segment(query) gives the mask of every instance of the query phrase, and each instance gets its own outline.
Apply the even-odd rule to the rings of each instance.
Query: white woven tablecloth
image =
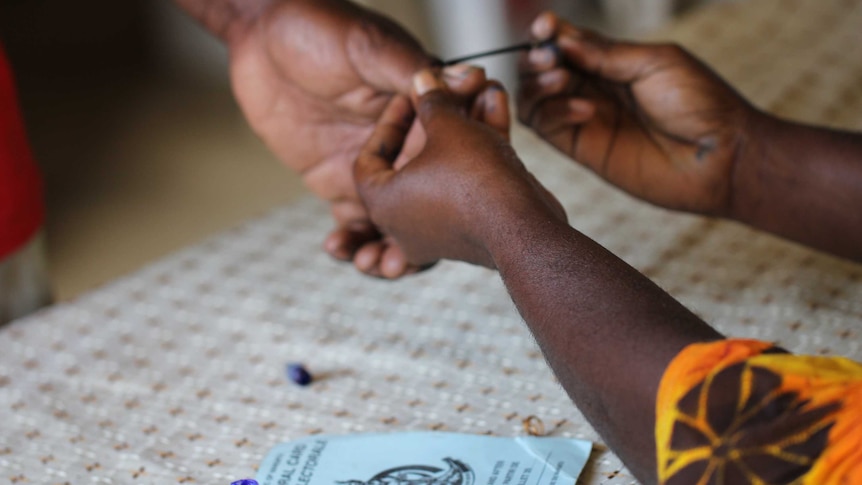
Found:
[[[552,435],[599,440],[554,380],[494,272],[462,264],[444,263],[421,275],[392,283],[367,278],[321,254],[320,240],[331,225],[324,205],[311,200],[281,209],[182,252],[90,294],[0,329],[0,483],[34,484],[224,483],[250,475],[268,449],[279,442],[316,433],[334,434],[377,431],[436,430],[513,435],[522,434],[521,419],[532,414],[542,419]],[[515,131],[515,142],[523,158],[565,205],[573,224],[645,273],[726,334],[775,341],[792,351],[862,358],[858,336],[862,328],[862,268],[732,224],[665,212],[630,199],[558,155],[522,130]],[[716,6],[683,20],[667,34],[693,48],[760,105],[812,121],[862,129],[862,8],[857,1],[774,0]],[[634,482],[617,458],[598,443],[582,483],[625,484]],[[284,380],[285,363],[303,361],[319,381],[306,389]]]

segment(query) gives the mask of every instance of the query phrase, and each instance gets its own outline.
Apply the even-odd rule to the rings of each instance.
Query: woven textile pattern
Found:
[[[318,247],[331,222],[322,203],[308,200],[273,212],[177,254],[85,296],[0,328],[0,483],[30,484],[139,483],[223,484],[252,474],[271,445],[310,434],[434,430],[514,436],[523,433],[521,419],[532,414],[540,418],[551,435],[589,439],[598,443],[581,483],[626,484],[635,482],[616,457],[606,449],[557,384],[494,272],[461,264],[443,263],[423,274],[393,283],[367,278],[323,255]],[[793,351],[818,355],[844,355],[861,361],[862,268],[733,224],[658,210],[628,198],[520,129],[514,132],[516,148],[533,171],[563,201],[572,224],[639,269],[728,335],[775,342]],[[662,36],[680,41],[713,65],[755,103],[783,115],[848,128],[862,129],[862,1],[761,0],[719,5],[689,15]],[[318,380],[308,388],[295,387],[284,378],[285,363],[301,360]]]

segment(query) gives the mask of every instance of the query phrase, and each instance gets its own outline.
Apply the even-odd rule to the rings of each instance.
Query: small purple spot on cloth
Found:
[[[230,484],[232,485],[259,485],[259,484],[256,480],[252,479],[240,479],[242,480],[235,481]]]
[[[301,386],[306,386],[312,382],[312,377],[302,364],[296,363],[292,363],[287,365],[287,375],[290,380],[297,384]]]

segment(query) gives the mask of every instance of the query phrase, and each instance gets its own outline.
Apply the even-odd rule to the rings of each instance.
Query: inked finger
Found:
[[[452,120],[453,115],[458,119],[462,119],[465,114],[461,101],[449,91],[438,73],[426,69],[414,75],[414,89],[411,95],[417,116],[421,122],[427,135],[437,127],[442,129],[451,128],[448,122]]]
[[[575,26],[549,13],[542,13],[533,23],[531,33],[536,40],[544,40],[553,36],[560,56],[569,64],[585,71],[616,82],[632,82],[643,70],[650,57],[650,50],[654,46],[618,41],[591,30]]]
[[[382,114],[371,136],[361,150],[354,166],[354,179],[359,188],[373,185],[377,179],[391,172],[392,166],[403,146],[413,120],[413,111],[409,101],[406,97],[397,94],[391,100]]]
[[[471,117],[488,125],[509,140],[509,132],[511,124],[511,118],[508,99],[508,95],[502,84],[497,81],[488,81],[483,89],[479,94],[476,99],[471,110]]]
[[[479,66],[467,64],[456,64],[456,65],[445,67],[442,71],[442,78],[450,92],[460,97],[471,98],[482,89],[487,80],[485,70]]]
[[[527,75],[545,71],[558,66],[560,61],[559,52],[555,45],[544,45],[533,48],[519,56],[517,65],[518,71],[521,75]],[[560,22],[559,18],[553,12],[547,11],[538,15],[531,24],[530,31],[531,39],[536,42],[545,43],[551,41],[556,37]]]

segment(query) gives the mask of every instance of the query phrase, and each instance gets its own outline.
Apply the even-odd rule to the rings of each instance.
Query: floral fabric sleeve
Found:
[[[659,482],[666,485],[697,484],[812,484],[822,485],[862,483],[862,365],[844,358],[789,355],[767,343],[750,340],[725,340],[688,346],[674,359],[664,374],[658,393],[656,435]]]

